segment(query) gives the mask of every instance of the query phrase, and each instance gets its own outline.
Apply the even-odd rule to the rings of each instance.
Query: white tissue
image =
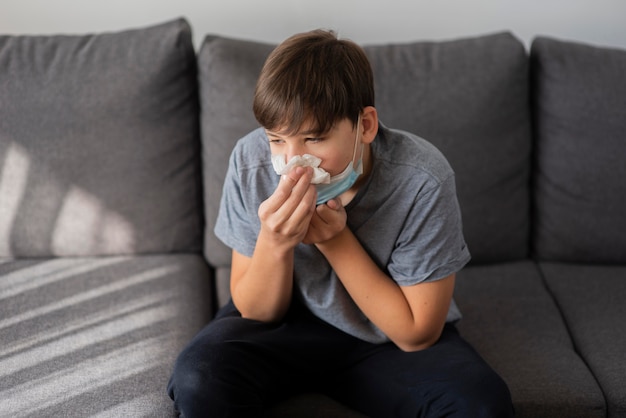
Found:
[[[292,169],[297,166],[306,167],[313,167],[313,176],[311,180],[311,184],[328,184],[330,181],[330,174],[320,167],[319,166],[322,160],[319,158],[309,154],[305,154],[301,156],[294,156],[287,162],[284,154],[279,154],[275,155],[272,155],[272,162],[275,172],[280,175],[285,175]]]

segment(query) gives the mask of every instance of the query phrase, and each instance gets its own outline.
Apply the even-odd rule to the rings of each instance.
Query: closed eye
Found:
[[[321,142],[326,138],[320,137],[309,137],[305,139],[306,142],[310,142],[315,143]]]

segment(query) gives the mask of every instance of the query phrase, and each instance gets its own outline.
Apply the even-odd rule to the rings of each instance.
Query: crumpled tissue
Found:
[[[319,166],[322,160],[319,158],[309,154],[305,154],[301,156],[297,155],[292,157],[287,163],[285,154],[277,154],[272,156],[272,164],[274,169],[277,174],[282,175],[286,174],[295,167],[299,166],[304,167],[313,167],[313,176],[311,180],[311,184],[328,184],[330,181],[330,174],[320,167]]]

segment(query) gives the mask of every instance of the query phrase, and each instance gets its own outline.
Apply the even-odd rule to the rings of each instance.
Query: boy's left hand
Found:
[[[338,198],[334,198],[324,204],[318,205],[311,219],[308,230],[302,242],[306,244],[314,244],[323,242],[331,239],[344,229],[346,225],[347,217],[345,209]]]

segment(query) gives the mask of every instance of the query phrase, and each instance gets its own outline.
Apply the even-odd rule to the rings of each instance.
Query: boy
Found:
[[[333,32],[315,31],[292,36],[269,55],[256,86],[253,109],[261,127],[240,140],[232,152],[215,233],[232,249],[231,300],[180,354],[168,389],[177,409],[184,417],[259,417],[276,401],[303,391],[320,391],[371,417],[461,416],[465,417],[512,416],[512,406],[507,386],[457,333],[453,323],[461,317],[452,298],[456,274],[471,258],[463,238],[453,172],[444,157],[429,143],[409,133],[388,129],[378,121],[371,68],[363,50],[351,41],[338,40]]]

